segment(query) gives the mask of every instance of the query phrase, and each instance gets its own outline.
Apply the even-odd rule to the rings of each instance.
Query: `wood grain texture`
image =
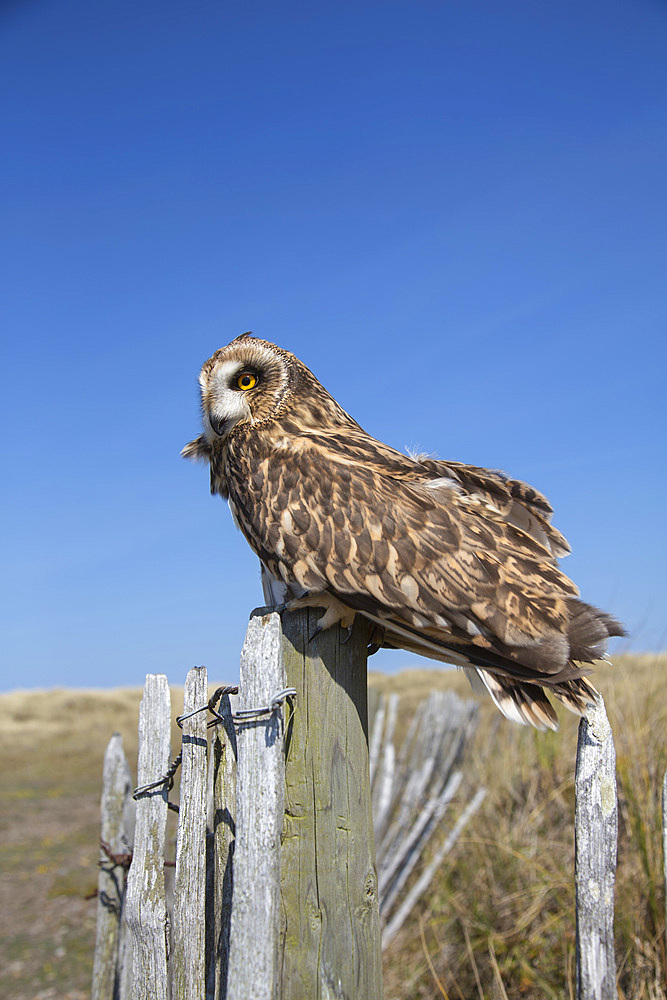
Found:
[[[100,867],[98,882],[96,939],[91,1000],[115,1000],[119,975],[119,943],[121,935],[121,920],[124,904],[127,875],[126,869],[112,861],[104,851],[100,850]],[[124,752],[122,738],[119,733],[113,733],[105,752],[103,768],[103,789],[101,799],[101,838],[113,854],[121,855],[131,850],[132,832],[128,828],[132,785],[130,772]]]
[[[613,1000],[617,997],[613,929],[614,907],[614,889],[617,853],[617,804],[614,742],[602,698],[597,705],[580,721],[575,780],[575,856],[577,983],[577,1000]]]
[[[236,762],[237,753],[236,736],[232,716],[232,700],[229,695],[223,695],[217,710],[225,722],[215,727],[212,748],[212,809],[209,824],[206,931],[207,935],[207,953],[209,964],[207,976],[207,1000],[222,1000],[226,997],[229,959],[231,914],[233,887],[233,863],[235,836]]]
[[[137,801],[134,856],[128,877],[127,900],[127,921],[133,941],[132,1000],[169,1000],[169,989],[167,973],[168,933],[164,877],[164,851],[168,792],[165,785],[141,794]],[[165,675],[148,674],[140,709],[139,734],[138,785],[149,784],[164,774],[169,764],[170,740],[170,694]]]
[[[342,644],[345,633],[335,626],[312,639],[320,613],[306,609],[283,614],[284,649],[287,683],[297,689],[296,707],[288,725],[286,772],[285,826],[282,849],[281,886],[281,1000],[339,998],[377,1000],[382,996],[381,952],[374,836],[371,811],[367,725],[366,652],[369,628],[359,620],[347,644]]]
[[[228,1000],[270,1000],[276,995],[278,972],[278,937],[280,894],[280,841],[283,825],[284,801],[284,740],[283,705],[266,715],[239,723],[237,727],[237,753],[236,836],[234,858],[234,893],[231,923],[227,995]],[[239,711],[268,705],[276,694],[286,687],[282,648],[282,635],[279,615],[275,613],[253,614],[250,620],[242,653],[239,688]]]
[[[205,1000],[205,898],[206,862],[207,712],[200,712],[183,721],[180,799],[173,906],[173,935],[172,992],[180,1000]],[[185,680],[183,714],[187,714],[208,703],[206,667],[197,667],[190,670]]]

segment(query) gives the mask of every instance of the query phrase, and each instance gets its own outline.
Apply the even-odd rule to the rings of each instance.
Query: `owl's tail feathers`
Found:
[[[485,648],[470,643],[461,635],[439,634],[436,629],[425,631],[389,616],[382,618],[363,608],[363,615],[382,627],[384,636],[382,645],[389,648],[401,648],[438,660],[463,667],[474,689],[482,693],[487,691],[498,708],[508,719],[544,730],[558,728],[557,716],[546,692],[559,699],[563,705],[576,714],[582,715],[599,701],[599,694],[583,674],[580,664],[592,662],[604,656],[608,637],[626,635],[622,625],[610,615],[575,598],[570,598],[567,628],[554,644],[552,635],[534,646]]]
[[[571,598],[568,603],[570,615],[567,632],[569,647],[569,659],[584,662],[591,662],[604,656],[609,638],[615,636],[623,636],[627,634],[622,624],[611,615],[576,598]]]
[[[524,724],[530,724],[540,729],[556,729],[558,725],[557,716],[546,692],[555,697],[574,714],[583,715],[599,701],[599,693],[581,672],[580,663],[590,663],[605,656],[608,639],[613,636],[625,636],[625,629],[613,616],[573,597],[569,602],[569,619],[566,637],[567,660],[558,669],[544,670],[550,655],[550,644],[546,642],[534,649],[512,649],[509,656],[521,667],[539,667],[532,680],[515,678],[502,672],[486,670],[478,666],[465,669],[474,688],[487,690],[499,710],[509,719]]]
[[[566,708],[578,715],[584,715],[590,707],[594,707],[598,703],[600,696],[596,688],[585,677],[581,676],[564,682],[550,689],[555,697],[559,699]]]
[[[516,681],[506,676],[478,668],[464,668],[474,690],[481,692],[487,691],[498,708],[506,718],[524,725],[529,724],[540,730],[558,730],[558,719],[555,711],[543,688],[535,684]],[[585,715],[589,708],[598,704],[599,694],[595,688],[585,677],[580,676],[549,687],[549,693],[559,699],[563,705],[575,714]]]
[[[478,668],[464,668],[473,689],[481,693],[487,691],[497,707],[506,718],[524,725],[529,724],[540,730],[558,730],[558,721],[556,713],[544,691],[537,685],[523,682],[518,683],[505,676],[497,674]]]

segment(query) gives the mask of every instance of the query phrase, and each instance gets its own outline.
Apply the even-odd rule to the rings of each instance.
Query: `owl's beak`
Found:
[[[209,412],[207,416],[212,429],[217,436],[224,437],[227,432],[230,428],[229,426],[231,422],[228,418],[217,416]]]
[[[213,443],[217,440],[226,438],[238,422],[251,416],[247,401],[243,393],[238,391],[234,392],[229,387],[214,385],[203,393],[204,424],[207,435]]]

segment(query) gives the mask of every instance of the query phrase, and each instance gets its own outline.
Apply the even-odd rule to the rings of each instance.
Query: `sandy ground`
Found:
[[[90,994],[95,927],[95,900],[84,899],[95,887],[97,854],[96,837],[98,818],[96,801],[79,797],[31,803],[2,819],[2,859],[9,859],[0,876],[0,994],[7,1000],[82,1000]]]

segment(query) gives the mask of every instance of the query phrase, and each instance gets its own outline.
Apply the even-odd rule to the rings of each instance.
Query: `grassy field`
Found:
[[[488,790],[487,798],[433,882],[428,898],[414,912],[384,959],[386,1000],[506,998],[566,998],[574,996],[573,785],[577,719],[564,712],[559,733],[539,733],[504,722],[490,703],[482,703],[480,725],[467,765],[467,789],[462,790],[461,800],[481,782]],[[105,746],[113,730],[122,732],[131,766],[135,767],[139,690],[116,690],[104,692],[56,691],[0,695],[0,931],[0,995],[6,1000],[82,1000],[89,995],[95,916],[95,900],[85,899],[95,888],[101,765]],[[626,1000],[665,1000],[665,912],[660,831],[660,788],[667,761],[667,656],[619,656],[614,669],[596,672],[616,738],[620,805],[616,919],[616,938],[620,996]],[[456,671],[421,671],[371,676],[372,685],[402,694],[402,721],[432,688],[454,688],[466,695],[467,683]],[[173,716],[182,708],[181,691],[173,689]]]

